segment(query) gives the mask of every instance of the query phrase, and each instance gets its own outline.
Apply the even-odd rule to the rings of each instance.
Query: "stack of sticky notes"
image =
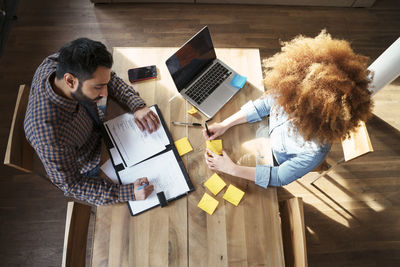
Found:
[[[207,193],[204,193],[203,197],[202,198],[198,204],[199,209],[200,208],[209,214],[212,215],[218,205],[219,202]]]
[[[191,109],[186,112],[191,115],[195,115],[198,111],[195,107],[192,107]]]
[[[217,139],[213,140],[206,140],[206,147],[216,154],[221,155],[222,155],[222,140],[220,139]]]
[[[193,150],[193,149],[187,137],[184,137],[174,142],[175,145],[177,149],[180,156],[181,156]]]
[[[229,202],[236,206],[238,206],[238,205],[240,201],[243,197],[244,196],[244,192],[238,188],[230,184],[223,197],[223,198]]]
[[[214,173],[205,183],[204,185],[215,195],[216,195],[225,187],[226,183],[222,180],[218,174]]]
[[[224,195],[222,198],[236,206],[238,206],[245,193],[241,190],[233,185],[229,185],[229,186]],[[227,185],[221,178],[218,174],[214,173],[204,184],[214,195],[216,195]],[[203,196],[197,206],[202,209],[208,213],[208,214],[212,215],[219,203],[220,202],[205,192]]]

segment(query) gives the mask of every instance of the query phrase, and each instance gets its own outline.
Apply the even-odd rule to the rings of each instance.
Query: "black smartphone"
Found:
[[[142,67],[130,69],[128,71],[128,76],[131,83],[132,83],[144,80],[155,78],[157,77],[157,70],[155,65],[151,65],[151,66]]]

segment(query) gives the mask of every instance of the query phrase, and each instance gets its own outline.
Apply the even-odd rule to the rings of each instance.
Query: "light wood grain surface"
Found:
[[[345,161],[349,161],[355,158],[365,154],[373,151],[373,149],[367,129],[365,122],[361,121],[359,126],[354,131],[350,132],[349,138],[343,139],[341,143],[342,145],[344,156]]]
[[[114,71],[128,83],[127,71],[131,68],[155,64],[158,70],[158,79],[141,82],[133,85],[148,105],[158,104],[174,140],[187,136],[194,150],[182,157],[196,191],[183,198],[172,202],[165,208],[158,207],[138,216],[131,217],[126,204],[98,207],[96,216],[92,260],[92,266],[255,266],[284,266],[280,220],[276,191],[273,187],[266,190],[236,177],[220,174],[227,184],[233,184],[245,192],[244,198],[237,207],[223,200],[224,188],[215,198],[220,202],[213,215],[209,215],[197,207],[201,197],[207,190],[203,184],[214,173],[208,169],[204,161],[205,142],[201,128],[182,126],[171,126],[170,121],[203,122],[207,119],[201,114],[189,115],[185,112],[192,107],[177,92],[164,62],[178,48],[114,48]],[[217,56],[242,75],[248,77],[248,83],[217,114],[211,122],[217,122],[237,111],[245,103],[262,95],[263,91],[260,58],[258,49],[217,49]],[[241,125],[227,131],[222,137],[224,148],[234,161],[245,165],[254,166],[256,160],[265,160],[270,153],[253,147],[262,145],[267,148],[267,139],[261,135],[255,136],[265,127],[265,123]]]
[[[280,211],[282,222],[282,232],[285,256],[285,260],[286,266],[308,267],[307,256],[306,242],[305,229],[304,216],[303,203],[302,198],[297,198],[295,197],[284,201],[281,201],[280,206]]]

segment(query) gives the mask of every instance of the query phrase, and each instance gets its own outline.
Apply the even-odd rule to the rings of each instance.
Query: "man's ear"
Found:
[[[78,79],[73,75],[69,73],[65,73],[64,76],[64,80],[67,86],[72,90],[74,89],[76,84],[78,83]]]

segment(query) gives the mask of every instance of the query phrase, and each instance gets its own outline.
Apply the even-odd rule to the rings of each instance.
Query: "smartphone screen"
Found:
[[[153,65],[144,67],[129,69],[128,72],[128,76],[131,83],[133,83],[139,81],[154,78],[158,77],[157,76],[157,70],[155,65]]]

